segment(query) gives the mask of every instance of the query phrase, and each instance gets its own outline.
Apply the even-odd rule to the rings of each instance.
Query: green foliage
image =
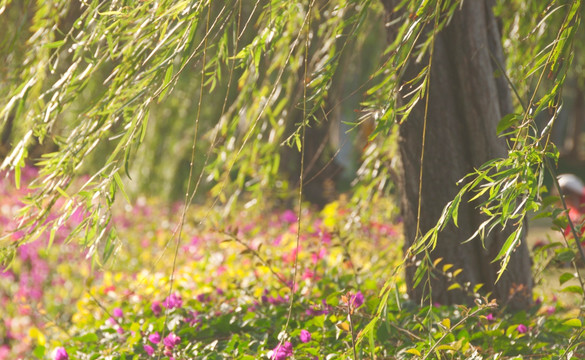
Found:
[[[217,202],[232,211],[243,202],[249,208],[272,196],[290,196],[290,190],[281,173],[280,149],[284,144],[304,148],[304,131],[315,124],[324,109],[343,56],[369,41],[369,19],[381,20],[383,5],[372,0],[295,2],[271,0],[252,2],[233,0],[223,2],[174,0],[0,2],[0,15],[9,35],[1,45],[3,76],[0,86],[0,126],[11,135],[12,145],[0,168],[12,170],[17,188],[30,160],[41,170],[27,189],[19,225],[1,238],[2,259],[19,271],[31,265],[15,258],[24,244],[40,238],[49,249],[37,256],[50,264],[58,261],[52,244],[75,239],[99,265],[115,254],[118,261],[135,259],[137,268],[146,267],[137,253],[131,256],[120,250],[111,210],[119,193],[128,199],[141,190],[157,191],[157,182],[165,182],[164,193],[185,198],[177,232],[216,231],[203,261],[166,264],[159,269],[160,277],[139,276],[130,265],[95,287],[90,283],[78,309],[67,314],[74,326],[68,340],[41,340],[49,335],[30,327],[28,335],[38,343],[32,355],[47,358],[51,348],[66,341],[66,350],[74,355],[83,351],[122,359],[144,353],[145,335],[172,331],[185,340],[176,355],[217,357],[223,353],[246,358],[267,353],[281,341],[293,340],[298,356],[342,357],[355,356],[414,358],[458,358],[515,356],[541,350],[543,358],[580,356],[582,316],[547,317],[536,312],[487,318],[494,305],[479,297],[475,307],[417,309],[400,297],[402,282],[374,261],[348,273],[338,269],[354,253],[348,249],[369,237],[355,229],[372,211],[372,202],[387,192],[391,168],[385,161],[393,152],[394,126],[406,120],[416,104],[427,99],[434,38],[449,22],[462,1],[400,1],[391,13],[396,35],[384,53],[385,59],[356,89],[367,88],[361,107],[367,111],[354,124],[375,122],[358,176],[365,186],[357,189],[352,203],[360,205],[342,224],[335,204],[325,209],[323,221],[339,246],[335,258],[324,266],[324,274],[287,308],[281,304],[255,304],[261,295],[251,281],[259,282],[273,297],[290,295],[278,273],[270,261],[279,249],[245,245],[263,231],[258,223],[244,241],[235,230],[213,228],[208,221],[229,214],[212,212]],[[459,204],[471,197],[487,218],[474,235],[481,237],[505,223],[517,226],[496,257],[503,270],[523,233],[528,214],[556,216],[545,196],[544,177],[547,171],[554,175],[558,152],[550,137],[560,111],[566,77],[582,75],[582,60],[574,55],[581,47],[581,1],[561,1],[545,4],[522,1],[500,2],[495,7],[501,18],[508,63],[499,65],[515,94],[516,111],[503,117],[497,130],[510,144],[505,157],[488,161],[461,181],[461,192],[447,205],[436,226],[417,240],[407,254],[427,253],[435,247],[438,234],[451,220],[457,225]],[[232,287],[226,285],[214,300],[224,306],[193,300],[201,288],[210,294],[215,288],[207,278],[191,280],[217,270],[212,255],[227,256],[231,276],[217,281],[232,282],[236,274],[243,280]],[[166,299],[160,288],[176,280],[186,305],[159,318],[149,309],[153,299]],[[416,281],[438,272],[453,276],[453,284],[475,295],[476,291],[458,283],[456,269],[424,259]],[[574,261],[580,245],[574,228],[575,243],[553,249],[555,262]],[[114,292],[110,300],[97,299],[95,294],[109,286],[136,289],[137,298]],[[186,211],[197,194],[207,190],[214,200],[193,214]],[[365,307],[352,313],[350,291],[363,287],[367,299]],[[408,64],[428,57],[430,61],[411,79],[403,79]],[[332,310],[316,317],[302,315],[312,306],[324,301]],[[35,144],[53,144],[55,148],[31,160],[29,152]],[[302,328],[317,334],[309,345],[298,344],[296,337]],[[148,244],[156,243],[159,229],[148,216]],[[108,325],[109,312],[118,307],[129,316]],[[203,321],[197,330],[187,320],[195,310]],[[583,285],[566,284],[565,291],[583,295]],[[398,102],[400,85],[411,89],[405,103]],[[385,284],[367,282],[363,275],[366,268],[375,279],[387,280]],[[48,306],[64,311],[73,300],[65,300]],[[226,249],[217,241],[226,236],[234,246]],[[127,245],[140,241],[125,233]],[[560,276],[564,284],[574,279],[569,274]],[[289,235],[288,250],[293,251],[295,241]],[[156,250],[169,247],[168,237]],[[64,235],[60,232],[66,224],[73,225]],[[366,255],[380,260],[379,252]]]
[[[509,314],[477,294],[475,305],[450,307],[435,304],[421,308],[403,296],[404,278],[393,269],[401,260],[400,224],[392,223],[383,210],[386,204],[378,202],[369,204],[378,210],[371,217],[349,220],[349,209],[341,202],[332,203],[319,213],[306,211],[302,215],[301,248],[296,249],[296,215],[291,211],[242,211],[226,219],[217,213],[209,214],[207,206],[193,206],[187,217],[181,242],[176,242],[175,231],[180,218],[176,212],[153,201],[142,199],[134,206],[115,207],[113,223],[123,241],[115,246],[116,256],[103,268],[91,268],[78,247],[63,243],[71,227],[60,229],[55,237],[53,246],[47,247],[48,236],[20,248],[12,267],[3,271],[0,277],[0,293],[11,300],[0,311],[2,317],[0,354],[8,358],[55,359],[55,351],[61,348],[73,359],[108,357],[118,359],[161,357],[219,359],[227,357],[241,359],[270,358],[279,342],[292,344],[290,359],[318,358],[323,359],[353,358],[382,358],[413,359],[436,358],[460,359],[479,358],[490,359],[536,355],[544,359],[581,358],[584,340],[581,324],[585,320],[577,308],[558,299],[548,290],[542,302],[525,312]],[[436,260],[434,269],[450,276],[455,286],[461,270]],[[297,290],[288,322],[288,316],[295,255],[298,259]],[[2,207],[15,208],[18,197],[3,196]],[[203,229],[193,219],[208,215],[210,227]],[[172,256],[176,246],[180,249],[173,272]],[[7,195],[15,192],[14,187],[4,183]],[[563,274],[560,279],[571,285],[570,274]],[[391,283],[391,291],[380,290],[385,283]],[[310,332],[310,338],[300,336],[302,330]],[[181,339],[168,345],[173,336]],[[545,251],[559,247],[551,244]]]
[[[23,58],[5,74],[12,76],[1,88],[2,106],[0,113],[1,125],[8,129],[14,145],[2,163],[1,169],[14,169],[16,178],[27,160],[41,167],[39,186],[30,195],[22,228],[31,229],[31,239],[39,234],[34,225],[47,222],[48,210],[64,195],[71,200],[58,220],[62,223],[78,204],[83,204],[94,217],[77,230],[86,234],[89,244],[102,242],[106,235],[95,229],[107,227],[111,202],[119,191],[132,195],[145,190],[180,199],[188,191],[188,199],[206,190],[221,204],[231,207],[244,190],[258,201],[262,195],[291,196],[281,172],[280,150],[284,143],[300,143],[300,126],[313,126],[316,113],[321,112],[340,59],[354,45],[358,47],[367,37],[358,35],[361,28],[369,31],[367,17],[380,15],[381,6],[368,0],[347,3],[313,2],[303,5],[287,1],[229,2],[187,1],[72,2],[55,0],[40,4],[24,3],[19,6],[34,15],[23,20],[15,15],[19,10],[11,3],[3,15],[9,24],[27,29],[13,34],[32,46],[3,48],[4,55]],[[28,150],[36,143],[55,143],[55,151],[44,154],[42,159],[29,159]],[[78,189],[71,186],[71,180],[88,171],[92,179]],[[292,123],[292,134],[286,127]]]

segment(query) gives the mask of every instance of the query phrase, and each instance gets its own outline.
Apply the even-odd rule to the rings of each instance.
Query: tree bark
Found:
[[[496,136],[496,126],[503,116],[513,111],[509,90],[505,78],[496,74],[500,71],[493,59],[504,65],[500,34],[490,1],[463,1],[462,9],[456,11],[450,24],[436,36],[430,79],[428,112],[424,150],[420,223],[421,234],[425,233],[437,223],[444,207],[459,192],[458,181],[488,160],[506,155],[506,141]],[[473,203],[462,201],[459,213],[458,228],[451,223],[440,233],[436,249],[431,254],[432,259],[443,258],[441,264],[452,264],[463,271],[457,278],[459,283],[473,286],[483,283],[483,292],[492,294],[500,305],[515,309],[525,308],[531,304],[532,282],[530,256],[524,238],[514,252],[507,269],[496,284],[499,263],[492,263],[504,242],[513,229],[508,228],[492,231],[483,245],[479,239],[464,243],[485,219]],[[425,104],[424,98],[417,105],[409,117],[400,127],[399,144],[402,167],[401,178],[401,202],[404,221],[405,250],[412,244],[416,236],[420,168]],[[463,290],[446,290],[452,283],[447,277],[436,274],[430,278],[430,286],[413,287],[416,259],[406,269],[407,291],[413,300],[420,301],[431,296],[431,301],[443,304],[468,303],[472,300]],[[428,56],[419,63],[409,64],[404,80],[412,79],[429,60]],[[390,15],[390,1],[385,0],[386,9]],[[405,88],[402,96],[412,90]]]

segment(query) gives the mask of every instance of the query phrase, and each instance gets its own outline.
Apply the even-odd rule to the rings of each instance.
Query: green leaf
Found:
[[[521,117],[517,114],[512,113],[504,116],[499,122],[497,126],[497,133],[499,134],[509,128],[521,119]]]
[[[412,354],[417,356],[421,356],[422,355],[419,350],[416,349],[416,348],[412,348],[404,351],[407,353]]]
[[[563,325],[573,327],[578,328],[582,327],[582,323],[579,319],[575,318],[571,319],[569,319],[563,322]]]
[[[457,349],[452,346],[444,344],[445,345],[439,345],[436,349],[437,351],[442,350],[455,350]]]
[[[80,342],[87,343],[96,342],[99,340],[98,336],[94,333],[88,333],[83,335],[75,337],[73,340]]]
[[[450,285],[447,289],[447,291],[449,291],[459,289],[461,288],[461,285],[458,283],[454,283]]]
[[[49,43],[43,45],[43,47],[48,48],[57,48],[62,46],[65,42],[65,40],[61,40],[57,41]]]
[[[41,359],[43,359],[45,354],[46,349],[44,346],[40,345],[37,345],[33,351],[33,355],[38,358]]]
[[[570,280],[575,278],[575,275],[571,273],[564,273],[560,276],[559,281],[561,285],[565,283]]]
[[[20,189],[21,173],[21,168],[20,166],[16,166],[14,170],[15,170],[14,173],[15,181],[15,185],[17,189]]]
[[[295,136],[295,143],[297,147],[298,151],[301,151],[302,147],[301,140],[299,136]]]
[[[555,257],[557,261],[564,262],[568,262],[572,261],[575,257],[575,253],[573,250],[565,248],[566,249],[561,249],[556,255]]]
[[[574,285],[570,286],[567,286],[560,291],[574,293],[582,295],[583,294],[583,290],[580,286]]]
[[[122,193],[125,198],[129,204],[131,203],[130,199],[125,191],[124,185],[120,176],[117,172],[115,173],[114,174],[114,179],[116,183],[118,188]]]
[[[161,87],[163,89],[158,99],[159,104],[164,98],[170,89],[170,83],[173,77],[173,65],[171,64],[167,69],[165,73],[165,75],[163,83]]]

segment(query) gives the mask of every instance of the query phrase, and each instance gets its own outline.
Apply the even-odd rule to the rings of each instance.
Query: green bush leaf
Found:
[[[561,285],[574,278],[575,278],[575,275],[571,273],[564,273],[559,277],[559,281]]]
[[[574,285],[570,286],[568,286],[562,289],[563,292],[567,292],[574,293],[582,295],[583,294],[583,290],[580,286]]]
[[[563,322],[563,325],[573,327],[579,328],[582,326],[582,322],[578,319],[576,318],[572,318],[574,319],[569,319]]]

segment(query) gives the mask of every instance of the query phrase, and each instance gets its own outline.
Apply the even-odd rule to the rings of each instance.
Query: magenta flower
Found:
[[[281,216],[281,221],[289,223],[293,223],[297,222],[297,216],[294,212],[290,210],[286,210]]]
[[[181,298],[179,294],[174,293],[170,295],[164,300],[163,305],[169,309],[177,308],[181,308],[183,303]]]
[[[289,357],[293,355],[293,347],[291,343],[286,341],[283,345],[279,344],[273,349],[273,353],[271,359],[272,360],[285,360]]]
[[[113,312],[113,316],[119,318],[123,317],[123,313],[122,309],[118,308],[114,308]]]
[[[158,317],[162,313],[162,309],[159,301],[154,301],[151,306],[151,310],[153,311],[154,315]]]
[[[173,347],[181,342],[181,338],[173,333],[170,333],[168,336],[163,339],[163,344],[167,347],[172,349]]]
[[[493,314],[491,313],[489,313],[486,317],[487,320],[490,321],[490,322],[495,320],[495,318]]]
[[[184,321],[190,325],[190,326],[194,326],[200,322],[200,320],[198,316],[199,315],[198,313],[194,311],[191,311],[190,310],[188,318],[187,316]]]
[[[364,301],[364,296],[359,290],[356,294],[352,295],[351,294],[350,301],[351,303],[353,308],[356,309],[363,305]]]
[[[153,347],[149,345],[144,345],[143,348],[146,353],[150,356],[154,356],[153,355],[155,351]]]
[[[148,338],[149,341],[154,344],[158,344],[160,342],[161,338],[160,334],[157,332],[154,333],[149,335]]]
[[[516,329],[519,332],[517,333],[523,334],[527,332],[528,331],[528,327],[527,326],[523,324],[519,324]]]
[[[65,348],[63,347],[59,347],[55,349],[54,360],[69,360],[69,356]]]
[[[311,341],[311,334],[309,331],[302,329],[299,336],[301,342],[306,343],[310,341]]]

